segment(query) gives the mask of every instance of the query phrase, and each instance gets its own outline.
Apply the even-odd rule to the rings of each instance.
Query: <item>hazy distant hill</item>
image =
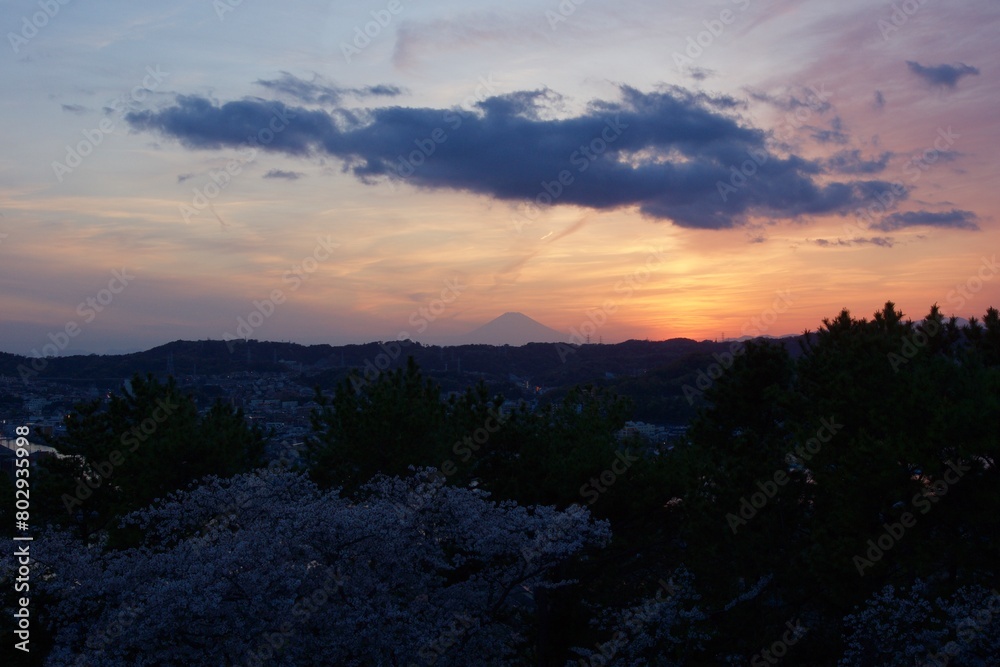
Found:
[[[693,385],[718,362],[718,356],[732,349],[733,342],[696,341],[680,338],[663,341],[631,340],[616,344],[529,343],[522,345],[457,344],[445,347],[407,341],[337,346],[261,341],[176,341],[142,352],[125,355],[48,357],[36,378],[102,389],[116,387],[135,373],[151,373],[163,379],[169,374],[189,381],[216,375],[250,371],[258,373],[280,371],[290,373],[293,383],[330,390],[353,372],[373,374],[376,368],[403,368],[411,355],[423,371],[448,391],[460,391],[482,379],[512,398],[514,382],[529,392],[533,387],[566,388],[579,384],[597,383],[633,400],[635,418],[666,424],[686,424],[700,404],[687,401],[683,385]],[[40,361],[0,352],[0,378],[20,379],[20,370]],[[794,357],[800,353],[797,336],[780,340]],[[558,398],[561,390],[546,395]]]
[[[569,335],[548,327],[533,319],[519,312],[507,312],[467,334],[457,337],[452,344],[458,345],[469,344],[508,345],[519,346],[531,343],[557,343],[568,342]]]

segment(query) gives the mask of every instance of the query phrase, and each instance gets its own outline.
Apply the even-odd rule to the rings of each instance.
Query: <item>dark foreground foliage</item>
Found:
[[[70,458],[50,458],[33,470],[38,518],[48,525],[32,545],[32,662],[5,642],[3,664],[102,665],[412,665],[771,665],[1000,665],[1000,471],[1000,314],[994,309],[963,326],[934,309],[920,322],[908,321],[889,303],[869,320],[842,312],[806,337],[795,355],[774,342],[748,340],[714,368],[696,369],[689,376],[711,378],[684,388],[705,401],[685,440],[668,451],[617,435],[632,410],[629,401],[587,384],[536,410],[509,404],[480,385],[446,398],[413,362],[373,378],[351,378],[321,398],[306,451],[264,459],[264,434],[247,427],[241,413],[220,405],[201,415],[173,384],[140,378],[110,400],[81,407],[67,418],[68,434],[55,445]],[[7,550],[2,563],[4,609],[14,609],[17,562]],[[4,635],[13,638],[12,613],[4,613]]]

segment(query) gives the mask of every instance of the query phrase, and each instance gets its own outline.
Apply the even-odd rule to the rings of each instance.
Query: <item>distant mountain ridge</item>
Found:
[[[532,343],[564,343],[569,341],[569,335],[551,328],[519,312],[507,312],[466,334],[456,337],[456,344],[481,344],[502,346],[507,345],[520,346]]]

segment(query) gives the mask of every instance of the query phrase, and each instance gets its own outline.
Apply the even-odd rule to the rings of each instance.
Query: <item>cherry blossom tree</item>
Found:
[[[1000,593],[977,585],[961,587],[945,598],[932,598],[930,585],[918,580],[906,591],[888,584],[867,600],[863,607],[844,619],[845,651],[839,663],[844,666],[863,664],[875,667],[936,667],[947,664],[953,667],[985,667],[998,664],[1000,657]]]
[[[693,654],[703,648],[703,643],[711,637],[708,611],[700,604],[701,596],[695,591],[693,575],[685,568],[680,566],[668,580],[661,579],[655,592],[652,596],[621,609],[610,608],[602,610],[592,624],[611,637],[591,648],[578,648],[574,651],[582,657],[567,663],[567,667],[603,665],[621,667],[636,667],[648,665],[671,667],[688,664]]]
[[[337,490],[323,491],[300,473],[261,470],[227,479],[211,478],[124,518],[146,536],[143,545],[125,550],[103,550],[62,532],[49,531],[33,544],[39,594],[49,601],[40,620],[52,631],[54,643],[47,665],[304,665],[308,664],[373,665],[514,664],[530,656],[534,595],[539,588],[568,585],[550,577],[555,566],[589,546],[602,547],[611,539],[607,522],[594,521],[581,507],[569,511],[492,502],[484,491],[445,486],[439,473],[426,468],[404,478],[378,477],[365,487],[362,497],[348,502]],[[2,563],[7,572],[14,565],[8,556]]]

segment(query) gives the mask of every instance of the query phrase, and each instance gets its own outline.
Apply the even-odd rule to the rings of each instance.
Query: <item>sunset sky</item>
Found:
[[[740,0],[674,2],[589,0],[255,2],[196,0],[161,3],[16,0],[2,4],[0,203],[0,351],[28,354],[60,339],[60,353],[135,351],[174,340],[223,339],[247,320],[256,339],[339,344],[408,337],[434,343],[465,332],[507,311],[519,311],[563,332],[595,319],[604,340],[737,337],[776,302],[782,311],[761,333],[796,334],[845,308],[868,317],[888,299],[915,320],[937,301],[944,312],[968,318],[1000,303],[1000,4],[994,1],[823,2]]]

